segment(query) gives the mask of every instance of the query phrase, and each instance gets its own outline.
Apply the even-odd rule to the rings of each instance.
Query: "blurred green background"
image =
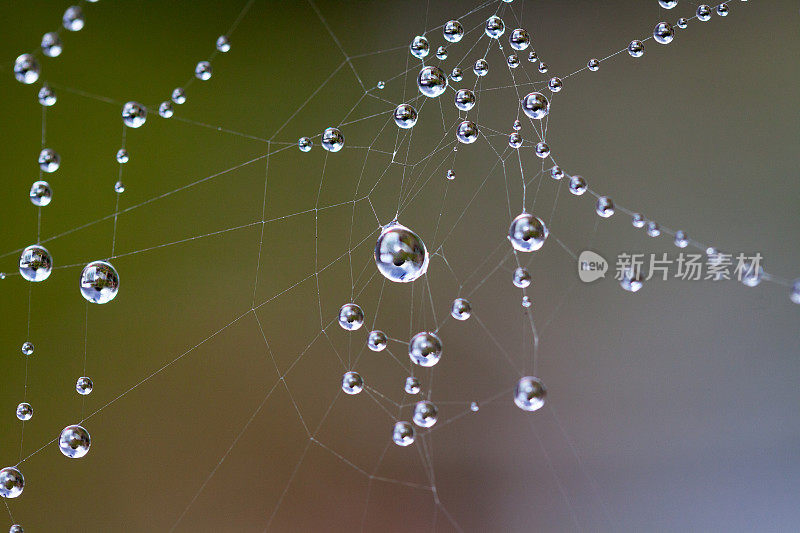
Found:
[[[367,476],[431,485],[421,458],[431,452],[440,504],[465,531],[792,531],[800,518],[800,419],[797,414],[798,313],[785,288],[766,283],[752,290],[735,282],[653,282],[631,295],[609,279],[589,285],[577,283],[574,262],[552,239],[527,261],[535,280],[529,291],[540,340],[537,372],[549,387],[548,406],[534,414],[520,412],[506,394],[467,415],[469,405],[511,388],[530,359],[530,339],[504,242],[510,218],[523,207],[515,159],[503,166],[485,141],[452,152],[445,130],[457,120],[451,92],[420,107],[420,121],[396,161],[426,161],[414,168],[390,163],[398,128],[388,120],[393,106],[416,95],[414,61],[405,48],[414,36],[472,9],[466,2],[317,2],[371,96],[365,94],[314,10],[308,3],[256,1],[231,38],[232,50],[214,58],[212,80],[192,83],[174,119],[160,119],[154,109],[214,51],[214,41],[231,25],[245,2],[103,2],[84,5],[86,28],[76,33],[61,31],[65,50],[56,60],[40,56],[42,79],[54,86],[59,102],[47,111],[46,145],[61,153],[61,169],[46,177],[54,191],[54,202],[42,210],[41,234],[58,267],[46,282],[32,286],[28,336],[28,285],[16,273],[18,250],[36,241],[37,211],[25,197],[38,174],[42,111],[33,86],[22,86],[11,75],[14,57],[37,48],[42,33],[57,29],[67,2],[2,2],[0,113],[2,117],[0,270],[11,274],[0,283],[4,386],[0,387],[0,463],[11,466],[57,436],[59,431],[125,393],[85,422],[94,442],[87,458],[67,461],[52,443],[21,464],[27,487],[8,507],[25,531],[168,531],[209,479],[178,524],[181,531],[411,531],[456,529],[429,491]],[[644,58],[620,57],[568,79],[553,101],[547,139],[560,165],[628,208],[730,252],[762,252],[767,270],[788,279],[798,276],[798,59],[797,3],[730,2],[730,16],[692,25],[666,47],[647,41]],[[694,14],[694,2],[665,12],[656,1],[570,2],[517,0],[502,13],[508,29],[527,27],[538,55],[562,76],[650,34],[656,22]],[[568,195],[565,184],[546,179],[529,189],[527,208],[548,221],[553,235],[575,251],[592,249],[611,259],[621,252],[674,251],[670,238],[649,239],[622,214],[599,221],[590,198]],[[390,342],[391,355],[363,350],[371,325],[404,342],[415,332],[441,324],[457,294],[469,295],[476,317],[441,325],[445,354],[435,371],[418,373],[440,409],[440,426],[408,449],[389,444],[394,419],[411,417],[402,388],[409,367],[403,342]],[[128,131],[124,185],[117,224],[114,262],[122,287],[112,304],[88,307],[77,289],[81,264],[111,255],[113,218],[46,240],[115,212],[121,104],[132,99],[152,109],[144,127]],[[375,275],[371,256],[378,223],[390,222],[402,197],[401,221],[445,255],[432,258],[427,282],[396,286]],[[477,120],[487,131],[508,132],[517,113],[514,87],[480,92]],[[347,148],[328,157],[318,144],[306,155],[287,143],[341,123]],[[20,450],[21,423],[11,414],[22,399],[26,367],[18,348],[27,337],[37,348],[29,362],[27,398],[35,409]],[[467,87],[475,82],[468,66],[485,51],[486,37],[470,52],[475,32],[449,48],[448,70],[461,61]],[[367,326],[353,334],[328,324],[351,298],[364,308]],[[340,375],[352,366],[380,394],[341,395]],[[508,71],[495,45],[482,89],[510,86]],[[83,369],[85,332],[87,369],[96,387],[84,404],[73,388]],[[500,6],[494,3],[461,20],[469,30]],[[524,153],[527,179],[542,166],[529,149]],[[233,170],[170,195],[163,194],[229,169]],[[429,31],[432,49],[444,43],[440,30]],[[237,229],[164,247],[150,248],[231,228]],[[523,61],[532,80],[547,78]],[[458,177],[448,184],[443,173],[452,166]],[[126,393],[173,359],[175,363]]]

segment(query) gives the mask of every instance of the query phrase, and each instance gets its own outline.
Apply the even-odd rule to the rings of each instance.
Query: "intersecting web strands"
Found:
[[[796,520],[797,466],[784,459],[798,434],[793,381],[797,375],[796,312],[787,295],[800,257],[784,236],[796,234],[796,123],[783,113],[793,98],[779,87],[797,85],[791,66],[768,67],[759,54],[768,49],[775,65],[793,65],[799,43],[786,17],[797,17],[795,6],[729,2],[730,16],[699,22],[691,1],[665,11],[657,1],[570,5],[559,2],[284,4],[251,1],[185,5],[81,3],[87,26],[79,32],[60,31],[65,51],[56,59],[35,53],[43,72],[34,87],[13,81],[13,64],[3,62],[4,113],[14,130],[0,154],[7,183],[2,217],[3,321],[2,462],[25,473],[25,494],[5,501],[10,521],[33,531],[79,521],[89,530],[259,531],[448,530],[622,530],[789,524]],[[609,279],[587,286],[575,277],[577,253],[588,248],[611,258],[624,251],[671,252],[678,227],[690,232],[690,248],[762,253],[769,273],[755,290],[732,282],[652,282],[634,296]],[[410,284],[391,283],[378,272],[372,255],[380,228],[396,219],[421,235],[431,256],[427,274]],[[8,55],[37,48],[38,36],[58,25],[61,4],[2,7],[15,24],[1,42]],[[78,296],[77,278],[87,261],[113,262],[122,282],[115,301],[96,307]],[[416,79],[423,62],[408,53],[414,35],[427,35],[431,49],[423,64],[464,71],[438,99],[420,95]],[[523,210],[542,218],[551,234],[537,253],[514,253],[506,238],[509,222]],[[26,283],[15,270],[21,248],[38,241],[51,252],[56,265],[45,283]],[[435,402],[439,420],[404,448],[391,442],[395,421],[410,421],[417,400]],[[408,340],[419,331],[435,331],[445,344],[441,362],[429,369],[408,360]],[[513,389],[520,377],[536,375],[548,385],[547,405],[533,414],[514,406]],[[66,460],[56,445],[61,427],[78,422],[92,433],[91,452],[79,460]],[[546,120],[529,120],[519,108],[520,99],[536,89],[552,104]],[[666,48],[648,38],[656,21],[691,19]],[[24,195],[37,174],[53,186],[53,204],[32,209]],[[148,107],[147,122],[140,128],[120,128],[120,110],[131,99]],[[514,70],[507,65],[510,32],[525,27],[533,37]],[[362,307],[365,325],[350,333],[337,324],[339,308],[350,301]],[[635,207],[661,223],[662,238],[650,239],[629,223]],[[52,175],[39,172],[32,161],[44,146],[58,150],[62,165]],[[391,114],[400,103],[412,104],[420,117],[412,129],[399,129]],[[344,148],[334,153],[322,150],[320,133],[330,126],[344,132]],[[476,122],[481,133],[474,144],[458,143],[455,130],[464,118]],[[455,108],[455,87],[474,90],[478,104],[466,113]],[[608,193],[618,205],[609,221],[595,215],[595,197]],[[342,393],[341,375],[357,370],[365,386],[356,396]],[[458,18],[466,33],[458,44],[443,40],[442,24]],[[505,34],[497,41],[484,34],[485,20],[494,14],[505,20]],[[379,353],[367,349],[367,334],[375,328],[386,332],[389,346]],[[471,301],[472,317],[458,322],[449,312],[456,296]],[[58,94],[54,107],[40,107],[34,95],[44,81]],[[590,189],[579,198],[567,191],[571,174],[586,175]],[[510,282],[516,267],[529,268],[534,283],[522,290]],[[157,116],[175,87],[184,87],[188,100]],[[31,421],[11,419],[12,408],[24,399],[35,408]],[[522,121],[522,147],[513,150],[507,141],[515,119]],[[74,392],[78,376],[92,376],[95,389],[86,397]],[[776,51],[752,33],[782,35],[787,45]],[[634,60],[624,49],[633,38],[644,41],[645,56]],[[199,60],[208,60],[214,74],[205,82],[192,75]],[[410,375],[421,381],[418,395],[403,391]],[[471,72],[480,57],[490,66],[483,78]],[[766,480],[771,489],[756,497],[748,487]],[[230,51],[213,49],[219,34],[230,38]],[[534,146],[545,139],[552,153],[538,159]],[[35,354],[22,359],[18,346],[30,339]],[[548,91],[551,76],[563,78],[563,92]],[[314,142],[308,154],[297,150],[301,135]],[[602,59],[598,73],[583,67],[591,57]],[[550,178],[555,163],[567,172],[561,181]],[[760,456],[733,473],[727,465]],[[113,157],[121,147],[130,155],[124,164]],[[439,44],[447,47],[447,59],[435,58]]]

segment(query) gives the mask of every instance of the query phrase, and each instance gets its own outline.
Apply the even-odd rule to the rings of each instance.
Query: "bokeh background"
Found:
[[[244,2],[106,2],[84,5],[86,28],[62,34],[65,52],[56,60],[40,56],[44,79],[56,89],[59,103],[47,110],[46,144],[62,154],[61,169],[48,177],[55,200],[41,212],[43,241],[115,212],[121,103],[136,99],[152,109],[145,127],[128,132],[121,211],[227,169],[235,170],[118,215],[114,261],[122,280],[119,296],[109,305],[88,307],[77,289],[80,264],[111,255],[113,217],[45,242],[58,267],[46,282],[32,286],[28,329],[28,285],[16,273],[17,250],[36,241],[38,213],[26,196],[38,173],[42,113],[34,87],[13,80],[13,58],[37,47],[42,33],[55,30],[68,3],[51,1],[2,3],[0,111],[2,117],[0,240],[1,345],[0,462],[12,466],[58,435],[59,431],[122,395],[85,422],[94,442],[87,458],[67,461],[52,443],[22,463],[26,492],[8,506],[25,531],[163,531],[177,525],[178,531],[373,531],[793,531],[800,520],[800,451],[798,313],[785,288],[765,283],[754,289],[732,282],[653,281],[633,295],[609,279],[588,285],[577,282],[574,260],[552,239],[527,262],[533,274],[531,310],[540,336],[537,371],[549,388],[548,405],[534,414],[519,411],[505,392],[473,414],[467,406],[507,391],[530,365],[531,339],[504,242],[509,221],[522,207],[520,176],[513,158],[504,167],[485,141],[451,152],[452,133],[437,145],[456,118],[451,92],[422,106],[406,162],[430,161],[413,169],[389,162],[398,134],[388,115],[394,104],[415,96],[414,75],[394,77],[416,64],[405,48],[414,36],[471,10],[467,2],[317,2],[318,8],[371,92],[367,97],[313,8],[307,3],[256,1],[231,38],[233,50],[214,59],[212,80],[192,83],[187,101],[170,121],[158,118],[155,107],[186,80],[237,16]],[[568,79],[553,103],[547,138],[560,165],[625,206],[729,252],[762,252],[767,270],[790,280],[800,272],[798,199],[798,9],[795,1],[732,3],[729,17],[693,23],[667,47],[647,41],[644,58],[620,57]],[[553,74],[567,74],[650,33],[656,22],[694,14],[693,1],[666,12],[654,1],[571,2],[518,0],[504,10],[507,29],[523,25]],[[433,460],[439,508],[429,490],[369,478],[351,465],[378,477],[429,486],[421,438],[407,449],[388,444],[394,419],[411,417],[402,388],[409,367],[402,342],[389,343],[392,354],[364,352],[366,336],[372,323],[399,341],[442,322],[458,293],[470,297],[476,317],[440,326],[446,352],[434,373],[418,373],[440,409],[440,424],[423,441]],[[546,178],[529,189],[527,208],[550,222],[551,233],[573,251],[592,249],[613,260],[618,252],[676,251],[669,237],[649,239],[622,214],[598,220],[590,197],[569,196],[564,185]],[[426,285],[394,286],[373,275],[371,254],[378,223],[390,222],[402,198],[401,220],[444,254],[433,257]],[[499,132],[509,132],[518,106],[514,87],[480,93],[478,123]],[[374,114],[378,116],[343,126],[348,148],[336,154],[290,149],[241,165],[324,128]],[[21,424],[12,413],[22,398],[26,367],[18,346],[28,337],[37,348],[28,365],[28,398],[35,410],[20,447]],[[353,296],[366,312],[367,325],[353,334],[328,324]],[[486,37],[470,53],[476,32],[450,48],[446,67],[469,65],[485,51]],[[340,375],[352,364],[376,392],[347,397],[340,392]],[[482,89],[509,86],[508,71],[495,45]],[[84,348],[95,391],[83,403],[73,385],[83,370]],[[498,8],[496,3],[461,20],[470,29]],[[529,149],[523,155],[528,179],[542,166]],[[170,246],[149,248],[238,226],[246,227]],[[186,355],[128,393],[131,388],[186,351]],[[439,29],[428,33],[433,48],[444,43]],[[447,184],[443,172],[452,166],[458,178]],[[533,80],[546,78],[522,61]],[[261,266],[256,270],[263,219]]]

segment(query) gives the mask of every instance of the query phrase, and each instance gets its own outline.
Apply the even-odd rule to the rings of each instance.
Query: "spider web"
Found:
[[[534,464],[535,477],[548,481],[528,488],[522,480],[523,503],[530,496],[557,510],[543,522],[543,529],[620,528],[561,416],[557,394],[539,414],[517,412],[510,397],[518,377],[558,375],[557,345],[539,343],[562,318],[561,307],[583,288],[572,273],[580,249],[596,247],[602,223],[587,203],[606,192],[590,177],[586,197],[574,199],[563,180],[551,180],[550,167],[562,163],[548,117],[539,124],[522,114],[519,99],[534,89],[547,94],[555,122],[561,111],[561,95],[547,91],[550,76],[520,52],[520,68],[510,69],[507,36],[514,27],[526,27],[535,7],[522,2],[480,2],[449,17],[462,21],[465,38],[458,44],[445,43],[429,5],[414,11],[413,32],[431,38],[432,52],[422,62],[408,54],[408,44],[354,54],[332,6],[310,3],[284,16],[302,16],[315,31],[322,81],[310,87],[295,87],[286,98],[299,101],[290,113],[269,119],[268,134],[225,124],[248,109],[273,103],[250,100],[247,88],[292,73],[264,66],[269,75],[248,82],[241,79],[253,60],[238,43],[259,41],[258,21],[274,8],[247,1],[224,32],[234,44],[227,54],[211,53],[214,74],[206,83],[191,76],[178,83],[190,96],[169,120],[157,117],[158,96],[145,103],[151,113],[142,129],[110,132],[125,101],[73,86],[70,74],[43,77],[60,96],[55,108],[42,107],[42,147],[62,141],[63,168],[49,180],[54,185],[56,202],[37,211],[36,240],[54,253],[54,276],[42,285],[24,285],[11,267],[3,284],[23,286],[10,297],[25,304],[23,327],[16,330],[38,346],[34,358],[11,364],[35,410],[41,394],[50,393],[59,409],[38,411],[31,423],[21,423],[17,464],[29,483],[19,505],[41,489],[38,501],[49,505],[55,489],[44,487],[43,476],[81,479],[83,461],[65,465],[55,450],[54,428],[78,422],[92,432],[94,446],[86,462],[125,460],[135,467],[121,477],[130,483],[132,510],[159,509],[158,529],[377,529],[399,511],[405,523],[397,529],[475,529],[464,517],[469,499],[459,491],[459,468],[453,458],[486,457],[473,451],[511,433],[524,431],[523,446],[517,451]],[[376,271],[372,251],[379,229],[396,218],[424,237],[432,262],[425,277],[408,286],[389,283]],[[96,309],[76,297],[75,277],[88,260],[106,258],[119,269],[123,287],[117,301]],[[541,216],[551,232],[544,250],[520,255],[505,242],[508,222],[523,210]],[[95,207],[90,192],[58,178],[69,169],[71,151],[82,170],[126,183],[126,192],[114,195],[112,213]],[[408,420],[419,399],[434,401],[441,415],[432,429],[417,428],[417,439],[408,449],[392,445],[391,430],[396,420]],[[408,338],[422,330],[437,331],[446,347],[440,364],[428,370],[414,367],[406,357]],[[465,71],[441,98],[427,99],[415,87],[421,64],[459,65]],[[81,151],[68,143],[68,128],[76,126],[81,113],[53,117],[68,102],[80,107],[108,105],[104,112],[76,128],[91,132],[99,147]],[[55,342],[36,338],[52,328],[58,310],[69,355],[48,363],[47,375],[35,363],[60,350]],[[343,332],[335,319],[342,303],[359,303],[367,316],[363,329]],[[339,127],[347,138],[343,150],[335,154],[321,150],[319,132],[327,126]],[[400,102],[413,104],[421,117],[412,130],[398,130],[391,113]],[[76,400],[62,385],[75,375],[94,375],[97,391]],[[338,387],[341,373],[356,369],[366,379],[363,393],[349,398]],[[565,449],[584,492],[578,494],[551,458]],[[452,106],[453,87],[471,87],[479,103],[468,113]],[[480,138],[474,146],[456,141],[455,128],[465,118],[479,124]],[[470,299],[475,310],[466,324],[454,321],[448,308],[456,296]],[[135,346],[159,352],[143,362],[115,357],[116,346]],[[379,328],[389,335],[389,347],[379,354],[366,349],[366,333]],[[482,32],[486,18],[494,13],[506,21],[506,34],[497,41]],[[514,268],[529,267],[535,281],[529,289],[517,289],[509,283]],[[205,87],[231,77],[227,90],[241,90],[241,101],[232,102]],[[108,173],[108,161],[119,146],[131,150],[131,161]],[[508,147],[508,135],[514,119],[523,120],[522,147]],[[601,72],[626,59],[625,48],[601,55]],[[32,510],[15,511],[16,501],[5,500],[11,522],[35,520]],[[584,67],[565,71],[565,92],[582,77],[596,76]],[[423,384],[419,397],[403,393],[406,376],[417,375]],[[536,142],[547,140],[554,152],[546,160],[533,155]],[[81,223],[61,225],[51,210],[64,202],[66,221],[80,216]],[[489,76],[476,78],[471,65],[478,58],[487,58]],[[299,153],[296,138],[307,134],[315,142],[311,153]],[[188,135],[189,143],[176,155],[165,140]],[[677,231],[661,224],[662,239],[655,248],[663,251]],[[780,287],[791,287],[790,280],[766,272],[763,281]],[[676,11],[688,17],[691,31],[705,30],[682,3]],[[616,201],[615,224],[635,213]],[[146,80],[166,100],[173,86]],[[59,460],[57,466],[34,466],[47,453]],[[462,494],[457,513],[448,502],[448,491]],[[434,48],[447,44],[448,59],[436,60]],[[0,256],[12,266],[22,246]],[[714,243],[691,240],[689,246],[703,252]],[[105,5],[82,4],[91,27],[91,12]],[[101,464],[90,465],[91,479],[101,479]],[[186,384],[168,381],[172,372],[187,378]],[[197,108],[202,121],[182,116]],[[644,37],[647,61],[654,41]],[[61,32],[69,54],[72,36]],[[542,50],[535,31],[531,49]],[[33,238],[27,228],[13,238]],[[534,302],[528,309],[520,305],[523,296]],[[501,514],[522,514],[512,505]]]

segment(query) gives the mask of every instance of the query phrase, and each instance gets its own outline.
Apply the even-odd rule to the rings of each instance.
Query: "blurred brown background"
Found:
[[[62,32],[64,51],[58,59],[40,57],[44,79],[55,87],[59,102],[47,111],[47,145],[62,154],[61,168],[47,178],[55,198],[42,212],[43,240],[114,212],[121,103],[133,99],[152,107],[146,126],[128,132],[121,210],[268,153],[267,139],[302,105],[302,110],[274,137],[271,151],[336,124],[375,114],[374,118],[342,126],[348,148],[327,157],[318,144],[306,155],[293,147],[270,156],[261,265],[254,293],[261,224],[148,251],[140,250],[261,220],[267,160],[263,159],[124,213],[118,218],[115,265],[121,275],[120,295],[110,304],[88,308],[87,372],[96,385],[83,410],[73,385],[83,369],[85,303],[77,288],[80,266],[56,269],[50,279],[32,287],[28,397],[36,414],[25,426],[23,458],[181,354],[178,361],[84,422],[94,442],[87,458],[68,461],[53,443],[20,465],[27,482],[23,496],[7,503],[26,531],[163,531],[171,528],[247,423],[247,429],[178,524],[179,531],[389,531],[455,530],[428,490],[367,478],[339,457],[376,476],[430,486],[421,457],[430,450],[440,502],[465,531],[792,531],[799,520],[800,451],[798,313],[784,288],[765,283],[753,290],[735,282],[653,282],[631,295],[609,279],[590,285],[577,283],[574,262],[552,239],[528,261],[535,281],[528,293],[541,340],[537,372],[549,387],[548,405],[533,415],[516,409],[508,393],[461,418],[470,404],[511,388],[530,359],[530,337],[503,243],[510,218],[522,208],[519,169],[511,158],[504,173],[486,142],[439,150],[426,166],[388,165],[398,129],[387,121],[392,104],[366,96],[328,34],[308,3],[256,1],[232,37],[232,51],[215,57],[212,80],[193,83],[173,120],[159,119],[154,110],[214,49],[214,41],[235,19],[244,2],[101,2],[85,5],[86,27],[78,33]],[[691,23],[668,47],[647,41],[644,58],[619,57],[574,77],[554,99],[547,138],[560,165],[625,206],[730,252],[762,252],[768,271],[790,279],[800,274],[798,198],[798,11],[796,1],[732,3],[729,17]],[[39,1],[0,4],[2,64],[0,255],[36,241],[36,210],[25,197],[37,174],[41,111],[34,87],[13,80],[13,57],[36,48],[43,33],[57,29],[67,2]],[[696,6],[683,0],[669,12],[653,1],[527,1],[521,16],[540,57],[562,76],[650,34],[656,22],[692,15]],[[472,9],[464,2],[319,2],[317,7],[350,56],[397,48],[351,61],[367,88],[387,79],[387,89],[369,92],[396,104],[414,95],[413,76],[391,79],[415,63],[404,48],[414,36]],[[398,404],[413,401],[401,391],[409,366],[403,343],[390,342],[391,355],[363,350],[371,324],[399,340],[442,322],[461,283],[476,312],[468,322],[443,324],[444,357],[433,373],[418,373],[441,411],[438,429],[408,448],[388,445],[397,408],[374,393],[347,397],[340,393],[340,375],[353,363],[369,385]],[[561,187],[550,230],[574,251],[590,248],[610,259],[621,251],[675,251],[668,236],[650,240],[621,213],[599,223],[589,196],[576,198],[549,178],[528,190],[528,209],[548,220]],[[1,282],[3,377],[0,398],[3,466],[19,461],[20,422],[11,414],[22,399],[25,365],[18,348],[26,338],[28,285],[16,274]],[[413,287],[383,284],[370,258],[378,224],[392,220],[403,182],[418,191],[399,217],[435,250],[441,244],[455,277],[437,255],[429,268],[430,298],[420,279]],[[109,257],[114,223],[109,219],[45,243],[59,267]],[[432,151],[456,117],[450,92],[422,107],[407,160],[415,163]],[[509,132],[518,101],[514,88],[480,93],[478,122],[488,129]],[[341,305],[355,296],[367,315],[366,326],[353,334],[328,325]],[[473,85],[470,64],[486,50],[486,37],[467,55],[477,33],[448,48],[447,71],[466,55],[464,87]],[[508,71],[495,45],[482,89],[509,85]],[[461,20],[470,29],[498,8],[491,6]],[[508,32],[518,25],[519,0],[504,12]],[[16,252],[0,257],[0,271],[16,272]],[[528,179],[542,164],[524,151]],[[254,304],[263,305],[199,345]],[[333,78],[305,105],[306,98],[333,72]],[[431,31],[431,46],[444,44],[440,30]],[[458,178],[447,185],[443,172],[452,166]],[[297,411],[320,443],[310,442]],[[546,78],[522,61],[534,81]],[[258,139],[217,131],[217,125]],[[111,101],[76,95],[75,88]],[[276,364],[286,383],[276,386]]]

